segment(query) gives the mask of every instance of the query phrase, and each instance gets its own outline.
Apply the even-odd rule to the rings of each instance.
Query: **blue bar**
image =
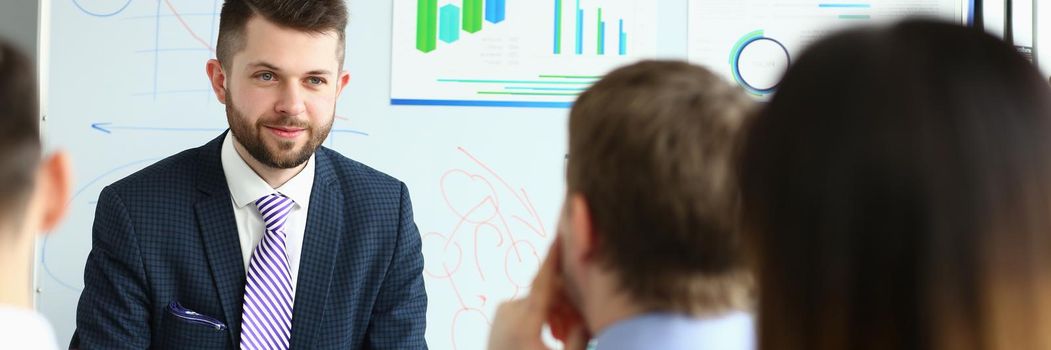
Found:
[[[577,8],[576,12],[577,16],[576,21],[576,54],[580,55],[583,54],[583,21],[584,11],[579,8],[579,0],[577,0]]]
[[[506,13],[505,4],[506,0],[486,0],[485,5],[485,20],[489,22],[494,24],[499,23],[505,20],[505,11]]]
[[[823,3],[818,5],[819,8],[871,8],[871,4],[862,4],[858,3],[856,4],[840,3]]]
[[[433,106],[455,106],[478,107],[510,107],[533,108],[570,108],[573,102],[540,102],[518,101],[488,101],[466,100],[436,100],[414,99],[391,99],[391,105],[410,105]]]
[[[599,22],[598,44],[597,55],[605,55],[605,22]]]
[[[460,16],[460,8],[454,5],[449,4],[440,8],[439,39],[446,43],[451,43],[456,42],[459,38],[460,32],[459,28]]]
[[[619,19],[619,37],[618,35],[619,42],[619,49],[618,51],[619,55],[627,55],[626,38],[626,33],[624,32],[624,28],[623,19]]]

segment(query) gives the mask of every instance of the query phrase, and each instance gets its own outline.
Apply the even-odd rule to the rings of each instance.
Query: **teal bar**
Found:
[[[597,50],[597,55],[604,55],[604,39],[605,25],[602,19],[602,10],[603,9],[599,8],[597,14],[597,46],[596,44]]]
[[[439,39],[446,43],[454,43],[459,39],[460,31],[459,27],[460,21],[460,8],[454,5],[450,4],[440,8],[440,24]]]
[[[562,0],[555,0],[554,19],[555,17],[554,30],[554,54],[561,54],[562,23]]]
[[[576,29],[575,36],[576,42],[575,53],[578,55],[583,54],[583,33],[584,11],[580,7],[580,0],[577,0],[575,13],[576,17]]]
[[[871,8],[871,4],[859,3],[823,3],[818,5],[819,8]]]
[[[627,55],[627,35],[624,31],[624,24],[623,19],[619,19],[619,31],[618,40],[619,38],[618,53],[620,55]]]

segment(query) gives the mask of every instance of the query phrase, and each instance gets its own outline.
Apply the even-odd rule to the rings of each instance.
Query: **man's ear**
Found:
[[[570,253],[574,258],[586,261],[589,261],[593,259],[597,249],[598,238],[595,229],[587,200],[581,193],[573,193],[569,195],[567,206],[568,208],[569,239],[573,241],[570,248]]]
[[[40,204],[41,211],[40,232],[50,232],[60,223],[67,213],[71,192],[72,171],[69,158],[65,152],[57,151],[44,159],[40,166],[37,180],[36,199]]]
[[[335,95],[339,96],[347,85],[348,85],[350,79],[350,75],[348,71],[341,71],[339,74],[338,81],[337,94]]]
[[[213,90],[219,102],[225,105],[227,100],[226,91],[226,75],[220,62],[215,59],[209,59],[206,65],[206,72],[209,78]]]

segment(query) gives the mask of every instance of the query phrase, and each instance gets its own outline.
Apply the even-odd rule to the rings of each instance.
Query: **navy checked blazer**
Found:
[[[86,264],[84,289],[77,310],[77,329],[70,347],[85,349],[238,349],[246,275],[230,195],[219,156],[224,134],[199,148],[187,150],[152,165],[105,188],[98,199],[93,229],[93,245]],[[422,276],[423,262],[420,233],[414,223],[407,186],[395,179],[321,146],[315,153],[316,171],[310,202],[294,306],[290,345],[291,349],[425,349],[426,296]],[[226,324],[225,329],[187,321],[172,314],[167,306],[176,301],[182,306]]]

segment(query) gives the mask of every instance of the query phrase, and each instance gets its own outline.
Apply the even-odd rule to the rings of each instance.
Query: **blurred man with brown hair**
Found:
[[[45,319],[34,311],[30,284],[35,241],[39,233],[52,230],[64,216],[70,193],[70,170],[67,157],[62,153],[55,153],[42,160],[37,89],[35,70],[28,58],[5,42],[0,41],[0,121],[5,126],[0,129],[0,338],[4,348],[19,349],[57,349],[52,328]]]
[[[545,324],[572,349],[582,349],[593,334],[599,349],[752,349],[752,277],[746,265],[737,228],[738,196],[733,172],[742,126],[753,111],[753,102],[739,90],[705,69],[682,62],[646,61],[619,69],[603,78],[579,97],[570,114],[567,196],[556,239],[528,297],[502,305],[495,318],[489,347],[493,350],[546,348],[541,341],[541,328]]]

